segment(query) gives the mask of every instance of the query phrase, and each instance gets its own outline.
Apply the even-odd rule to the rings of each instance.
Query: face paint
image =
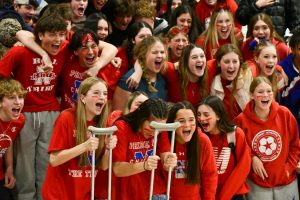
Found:
[[[213,117],[209,117],[203,120],[200,120],[200,123],[209,123],[209,122],[212,118]]]
[[[216,25],[217,29],[219,30],[223,28],[223,25],[217,24]],[[233,25],[230,23],[229,23],[225,25],[227,26],[225,27],[229,28]]]

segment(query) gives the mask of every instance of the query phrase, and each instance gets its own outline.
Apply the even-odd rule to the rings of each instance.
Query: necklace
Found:
[[[10,127],[12,121],[10,121],[6,129],[4,130],[2,123],[4,122],[0,122],[1,128],[2,133],[0,135],[4,135],[6,132]]]

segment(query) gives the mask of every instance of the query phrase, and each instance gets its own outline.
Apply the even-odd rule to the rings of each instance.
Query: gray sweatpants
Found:
[[[287,185],[278,187],[268,188],[261,187],[257,185],[250,180],[248,178],[247,183],[248,183],[250,187],[250,191],[247,195],[247,199],[250,200],[299,200],[299,195],[298,188],[297,179],[296,179],[291,183]]]
[[[53,127],[55,121],[60,112],[57,111],[46,111],[40,112],[24,113],[26,120],[24,127],[16,141],[14,146],[15,150],[14,152],[16,168],[15,169],[17,191],[19,200],[41,200],[41,188],[44,180],[47,167],[49,159],[49,156],[47,152],[49,143],[52,135]]]

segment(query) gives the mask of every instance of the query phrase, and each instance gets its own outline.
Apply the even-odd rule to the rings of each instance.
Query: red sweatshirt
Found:
[[[295,171],[299,157],[300,151],[297,122],[291,112],[285,106],[280,106],[277,102],[273,101],[271,105],[268,119],[265,122],[258,118],[254,112],[254,102],[252,101],[248,103],[245,109],[235,120],[238,125],[244,130],[246,136],[247,142],[251,147],[252,151],[252,155],[259,157],[263,164],[268,176],[265,180],[262,179],[251,170],[248,178],[249,178],[256,184],[262,187],[270,188],[289,184],[296,179],[296,171]],[[290,176],[286,176],[288,172]]]
[[[213,146],[215,158],[217,166],[218,174],[218,186],[217,190],[216,199],[221,200],[229,200],[235,195],[241,194],[245,194],[249,192],[249,188],[246,183],[246,179],[250,170],[251,162],[250,154],[250,150],[246,142],[245,136],[243,131],[238,127],[235,134],[236,140],[235,150],[236,160],[234,158],[234,154],[228,146],[227,136],[222,134],[211,135],[209,136]]]
[[[217,171],[211,143],[208,137],[198,129],[199,134],[200,150],[200,169],[201,185],[197,184],[194,185],[186,183],[186,175],[187,155],[187,144],[180,144],[175,141],[175,147],[177,158],[177,169],[172,174],[171,187],[170,196],[172,200],[214,200],[216,191],[217,181]],[[162,133],[161,138],[158,144],[160,152],[166,152],[170,151],[170,143],[167,133]]]

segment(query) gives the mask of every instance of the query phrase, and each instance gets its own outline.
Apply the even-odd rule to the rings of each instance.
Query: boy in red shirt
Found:
[[[21,111],[24,105],[24,98],[26,91],[19,82],[12,79],[2,79],[0,82],[0,125],[1,129],[0,142],[0,195],[2,200],[11,200],[12,198],[9,189],[12,189],[15,185],[16,180],[13,174],[13,145],[12,143],[18,135],[23,127],[25,122],[24,114],[21,114]]]
[[[57,13],[50,16],[42,17],[37,23],[35,31],[35,39],[40,45],[50,56],[50,61],[54,68],[49,72],[44,72],[42,57],[25,47],[13,47],[3,58],[0,62],[0,74],[7,77],[13,75],[14,79],[20,81],[24,88],[29,92],[24,104],[24,114],[26,118],[26,122],[20,136],[17,140],[16,147],[16,177],[18,181],[17,185],[18,189],[18,198],[24,200],[29,199],[31,200],[36,198],[41,199],[40,192],[49,158],[47,151],[48,146],[52,133],[53,123],[59,113],[59,103],[56,98],[55,93],[58,76],[60,73],[65,59],[71,56],[65,45],[66,30],[67,26],[64,20]]]

